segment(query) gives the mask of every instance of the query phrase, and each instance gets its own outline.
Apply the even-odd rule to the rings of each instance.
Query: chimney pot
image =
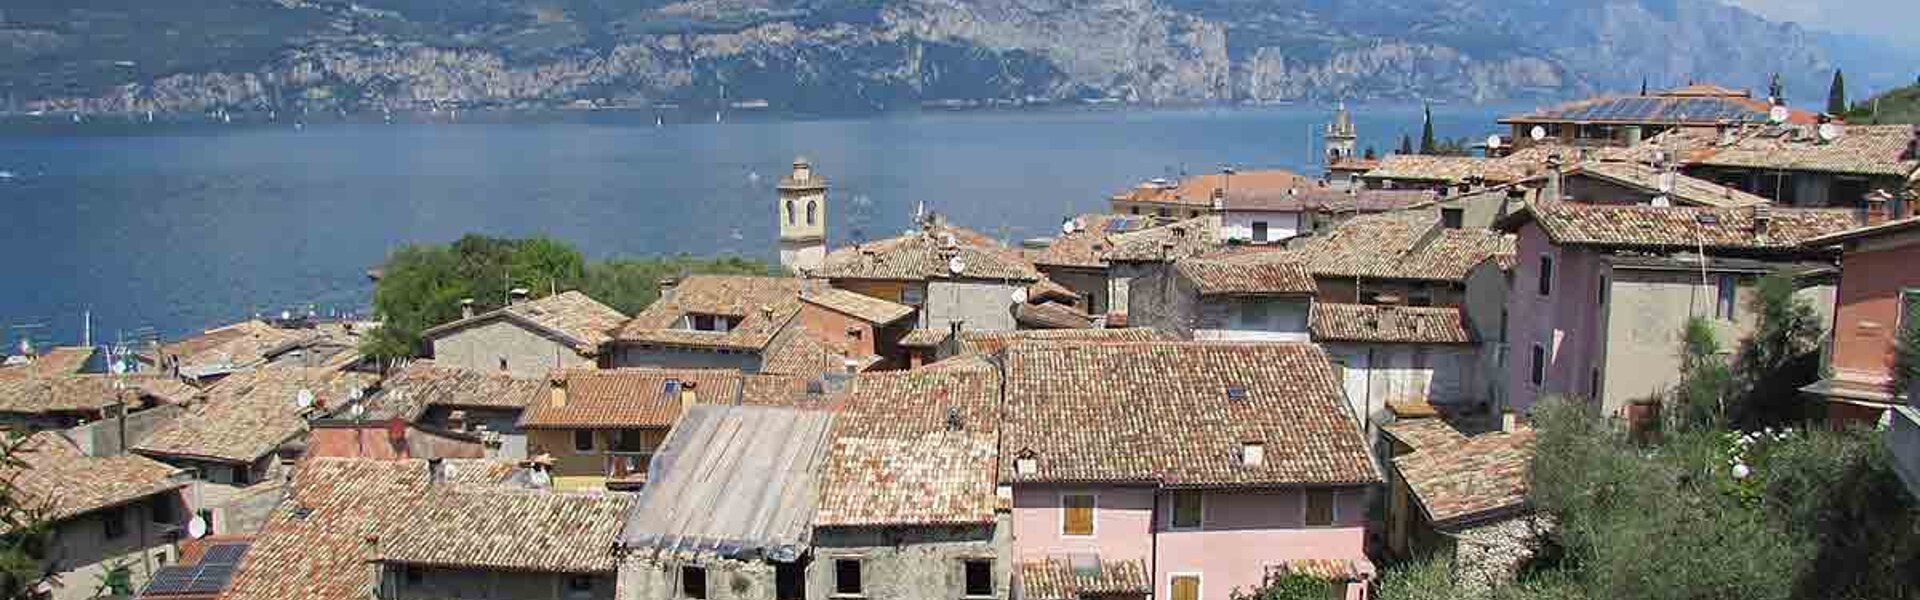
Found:
[[[1771,216],[1771,203],[1763,201],[1755,204],[1751,207],[1753,223],[1753,232],[1756,237],[1763,237],[1769,235]]]
[[[1865,196],[1864,201],[1864,214],[1863,225],[1869,226],[1878,225],[1886,222],[1891,219],[1890,207],[1892,198],[1891,194],[1881,189],[1877,189]]]
[[[429,476],[428,480],[429,484],[436,485],[444,483],[445,477],[445,465],[443,459],[435,457],[427,460]]]
[[[509,293],[510,305],[517,305],[526,301],[531,293],[525,288],[513,288]]]
[[[465,298],[460,301],[461,311],[461,318],[464,319],[472,318],[475,314],[475,300],[472,298]]]

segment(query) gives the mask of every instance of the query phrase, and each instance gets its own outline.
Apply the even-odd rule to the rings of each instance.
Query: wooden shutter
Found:
[[[1200,586],[1200,578],[1196,576],[1175,576],[1172,580],[1172,600],[1199,600]]]
[[[1310,490],[1305,493],[1306,506],[1305,525],[1310,527],[1319,526],[1328,526],[1333,524],[1334,500],[1334,493],[1330,490]]]
[[[1062,534],[1067,535],[1080,535],[1085,536],[1094,534],[1094,497],[1090,495],[1070,495],[1063,497],[1063,525]]]

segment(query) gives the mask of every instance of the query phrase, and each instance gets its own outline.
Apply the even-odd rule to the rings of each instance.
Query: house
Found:
[[[525,407],[548,396],[547,379],[519,378],[506,373],[477,371],[440,365],[428,359],[413,360],[382,382],[379,390],[360,401],[333,410],[329,416],[310,420],[306,453],[312,456],[375,458],[489,458],[515,460],[528,458],[525,432],[516,425]]]
[[[659,448],[683,413],[704,399],[731,403],[743,390],[741,373],[725,369],[661,369],[625,368],[602,370],[576,369],[553,373],[549,393],[529,404],[516,425],[526,432],[529,455],[551,457],[555,487],[562,489],[636,489],[647,481],[649,467]]]
[[[457,488],[482,487],[510,492],[522,488],[511,480],[517,470],[512,463],[478,460],[381,460],[317,457],[301,461],[293,472],[284,500],[278,504],[233,573],[224,600],[276,600],[290,597],[367,600],[391,598],[381,584],[386,570],[379,566],[383,543],[422,523],[419,517],[428,511],[433,498]],[[440,519],[451,522],[444,527],[458,527],[461,522],[497,520],[500,516],[463,514]],[[522,524],[528,527],[578,527],[567,531],[585,533],[592,527],[580,522]],[[491,571],[478,576],[495,577]]]
[[[91,347],[54,347],[43,353],[26,352],[12,357],[7,357],[7,361],[0,365],[0,380],[16,379],[34,377],[54,377],[77,374],[85,371],[95,355],[95,350]],[[28,345],[27,350],[33,349]]]
[[[1160,271],[1134,282],[1128,313],[1131,325],[1156,329],[1184,339],[1240,341],[1306,341],[1308,336],[1308,315],[1316,288],[1314,279],[1302,262],[1278,258],[1260,263],[1243,263],[1217,260],[1187,259],[1176,261],[1173,268]]]
[[[1313,305],[1309,322],[1312,341],[1321,345],[1338,367],[1351,415],[1358,424],[1370,430],[1373,424],[1384,420],[1389,404],[1415,402],[1457,406],[1489,400],[1491,383],[1481,363],[1484,351],[1460,307],[1425,307],[1318,302]]]
[[[1323,231],[1353,215],[1396,211],[1434,199],[1437,194],[1425,189],[1389,189],[1335,188],[1322,183],[1303,187],[1236,190],[1224,195],[1220,231],[1217,237],[1229,243],[1260,245],[1285,242],[1301,235]]]
[[[1525,427],[1465,436],[1438,417],[1400,420],[1384,426],[1392,440],[1388,451],[1386,525],[1389,552],[1404,558],[1436,552],[1451,552],[1451,575],[1456,583],[1470,589],[1485,589],[1512,582],[1541,545],[1539,541],[1552,526],[1551,519],[1534,511],[1528,498],[1529,476],[1535,445],[1535,431]]]
[[[1522,410],[1546,394],[1595,400],[1607,415],[1617,413],[1631,401],[1662,395],[1679,377],[1681,334],[1690,317],[1709,319],[1726,351],[1749,333],[1755,321],[1749,307],[1755,281],[1769,273],[1827,267],[1834,253],[1802,246],[1803,242],[1853,227],[1858,221],[1850,210],[1773,208],[1766,204],[1732,208],[1629,206],[1539,202],[1512,215],[1499,226],[1519,236],[1511,293],[1507,298],[1506,339],[1512,348],[1507,383],[1507,402]],[[1810,285],[1801,293],[1816,296],[1831,293],[1829,286]],[[1823,311],[1833,303],[1822,297],[1812,304]]]
[[[787,329],[803,306],[800,295],[827,287],[818,281],[786,277],[723,275],[695,275],[663,284],[661,297],[614,333],[610,351],[611,367],[725,368],[751,372],[760,371],[777,336]]]
[[[1281,189],[1314,185],[1308,178],[1283,169],[1269,169],[1240,171],[1226,169],[1219,173],[1184,177],[1177,182],[1159,178],[1143,182],[1128,190],[1110,197],[1111,212],[1116,214],[1154,216],[1164,219],[1192,219],[1217,211],[1219,197],[1233,190]]]
[[[627,321],[626,316],[578,291],[567,291],[536,300],[527,300],[526,290],[516,290],[508,306],[479,314],[472,314],[472,302],[463,302],[463,318],[422,331],[421,336],[431,345],[433,358],[440,364],[480,371],[499,371],[522,377],[539,377],[552,370],[595,365],[603,345],[612,338],[611,332]]]
[[[1901,330],[1917,326],[1912,320],[1920,312],[1920,217],[1877,223],[1807,240],[1808,247],[1842,246],[1840,277],[1833,312],[1831,346],[1826,353],[1828,377],[1801,390],[1827,402],[1828,421],[1835,423],[1877,423],[1888,409],[1904,404],[1895,376],[1895,351]]]
[[[64,375],[0,378],[0,428],[22,430],[65,429],[91,422],[101,421],[120,414],[122,409],[130,413],[164,405],[188,403],[199,391],[180,381],[164,375],[142,374],[134,375],[68,374]]]
[[[1294,247],[1316,281],[1318,301],[1421,306],[1466,306],[1471,295],[1467,286],[1473,270],[1484,262],[1513,254],[1513,237],[1496,232],[1463,226],[1462,213],[1443,208],[1425,208],[1356,217]],[[1269,260],[1257,253],[1223,260],[1250,262]]]
[[[1362,598],[1372,569],[1364,553],[1366,497],[1380,479],[1360,433],[1346,413],[1338,379],[1326,354],[1312,344],[1152,342],[1097,345],[1021,344],[1006,351],[1000,481],[1011,488],[1014,554],[1021,563],[1015,582],[1017,598],[1149,597],[1177,600],[1224,600],[1236,589],[1247,590],[1261,584],[1269,569],[1326,562],[1352,578],[1343,597]]]
[[[618,600],[714,599],[803,600],[810,597],[807,554],[814,537],[814,521],[819,510],[819,488],[829,446],[834,417],[828,412],[764,406],[701,405],[690,408],[659,451],[658,471],[637,497],[618,534]]]
[[[1044,276],[1080,298],[1078,305],[1091,315],[1102,317],[1116,311],[1124,312],[1124,305],[1113,304],[1109,299],[1108,264],[1105,253],[1113,246],[1112,236],[1144,229],[1154,225],[1154,218],[1120,215],[1087,214],[1074,217],[1063,222],[1063,232],[1040,248],[1028,252],[1027,257]]]
[[[1125,311],[1131,302],[1128,292],[1135,280],[1157,273],[1179,259],[1215,252],[1227,243],[1219,236],[1222,230],[1221,215],[1211,214],[1202,217],[1180,221],[1146,229],[1110,236],[1111,246],[1106,250],[1105,259],[1108,265],[1108,327],[1119,327],[1129,323]]]
[[[177,560],[155,570],[154,575],[136,598],[140,600],[217,600],[231,582],[231,576],[252,545],[252,535],[213,535],[205,537],[187,539],[180,541]]]
[[[128,595],[145,584],[157,568],[171,561],[170,544],[181,535],[190,511],[181,490],[188,484],[182,470],[140,456],[124,455],[105,457],[88,457],[57,432],[42,432],[20,439],[11,458],[18,463],[0,466],[0,477],[8,482],[14,500],[24,507],[40,507],[42,520],[49,526],[43,567],[56,577],[40,591],[53,600],[82,600],[110,594]]]
[[[1815,122],[1817,115],[1808,111],[1787,108],[1779,98],[1755,99],[1748,91],[1731,89],[1711,84],[1690,84],[1683,87],[1637,96],[1601,96],[1539,109],[1531,113],[1502,117],[1498,123],[1511,127],[1511,140],[1521,149],[1546,141],[1562,145],[1629,147],[1668,131],[1713,130],[1728,124],[1767,123],[1775,105],[1781,105],[1789,123],[1806,124]]]
[[[497,486],[464,486],[430,479],[427,492],[408,507],[406,518],[395,520],[394,526],[369,544],[369,553],[379,573],[377,597],[383,600],[462,598],[498,598],[562,600],[606,600],[616,597],[615,558],[611,549],[623,518],[634,502],[630,494],[569,494],[538,490],[501,489]]]
[[[155,371],[194,381],[213,381],[228,374],[265,365],[271,360],[275,350],[300,341],[306,337],[300,330],[278,327],[257,318],[216,328],[163,345],[151,351],[136,354],[139,370],[145,372]]]
[[[874,599],[959,598],[1010,598],[1012,530],[996,494],[999,419],[998,376],[993,372],[911,372],[865,374],[850,381],[847,391],[835,399],[835,419],[821,479],[806,597],[815,600],[852,596]]]
[[[345,406],[354,395],[373,386],[374,376],[317,369],[269,368],[233,373],[205,392],[206,400],[193,403],[187,411],[133,447],[131,451],[191,471],[195,479],[220,486],[247,486],[271,478],[280,465],[275,455],[282,445],[305,436],[308,416],[320,414],[326,406]]]
[[[950,322],[962,322],[968,330],[1007,330],[1016,329],[1014,293],[1039,280],[1041,274],[1018,251],[978,232],[943,223],[936,214],[924,218],[919,230],[898,237],[866,242],[832,251],[814,276],[829,280],[833,287],[916,308],[919,315],[913,327],[945,330]]]
[[[1805,124],[1761,125],[1722,128],[1718,131],[1679,132],[1656,141],[1660,147],[1671,148],[1687,174],[1766,197],[1783,206],[1868,209],[1868,197],[1878,191],[1893,195],[1887,206],[1893,219],[1915,212],[1902,195],[1920,173],[1920,135],[1912,125],[1850,125],[1827,123],[1819,125]]]
[[[836,288],[820,288],[803,291],[800,296],[801,307],[791,327],[797,331],[787,335],[799,336],[803,331],[816,340],[823,350],[810,353],[797,352],[792,349],[797,343],[776,339],[772,344],[777,349],[772,367],[762,368],[765,372],[816,377],[827,372],[846,372],[845,361],[852,360],[863,370],[885,360],[885,366],[898,368],[903,366],[903,354],[897,343],[913,326],[914,307]],[[843,364],[812,367],[806,363],[788,365],[796,355],[801,358],[817,357],[821,363],[839,362]]]
[[[1556,189],[1554,185],[1541,185],[1528,200],[1550,199],[1595,204],[1627,204],[1631,205],[1729,207],[1749,206],[1768,201],[1768,198],[1717,182],[1691,176],[1674,169],[1666,169],[1638,161],[1596,160],[1574,163],[1559,171],[1558,198],[1548,190]],[[1525,182],[1539,184],[1554,176],[1548,172]]]

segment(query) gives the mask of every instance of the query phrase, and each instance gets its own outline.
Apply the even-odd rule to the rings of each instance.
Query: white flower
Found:
[[[1739,480],[1743,480],[1752,474],[1749,466],[1743,463],[1740,464],[1735,464],[1732,469],[1732,474],[1735,479]]]

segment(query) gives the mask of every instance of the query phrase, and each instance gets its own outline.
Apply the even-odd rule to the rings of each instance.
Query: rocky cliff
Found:
[[[1076,101],[1195,103],[1436,98],[1481,101],[1569,96],[1700,79],[1753,88],[1776,71],[1812,99],[1832,66],[1808,33],[1710,0],[1395,0],[1370,3],[1311,0],[364,0],[206,0],[154,3],[143,0],[74,0],[48,7],[0,9],[0,89],[8,111],[157,112],[340,110],[680,105],[705,109],[739,105],[807,112],[872,111],[933,104],[989,104]]]

